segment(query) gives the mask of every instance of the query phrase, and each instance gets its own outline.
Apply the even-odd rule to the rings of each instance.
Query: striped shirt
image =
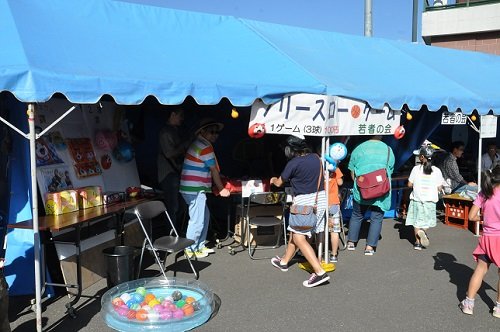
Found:
[[[190,146],[186,154],[182,168],[180,184],[180,193],[191,194],[203,191],[207,192],[211,192],[212,182],[210,167],[217,165],[213,147],[209,142],[201,138],[197,138]]]

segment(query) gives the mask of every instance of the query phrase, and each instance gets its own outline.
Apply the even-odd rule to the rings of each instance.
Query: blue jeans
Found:
[[[478,186],[473,186],[466,184],[459,186],[452,190],[452,193],[458,192],[459,193],[465,191],[471,191],[478,192]]]
[[[379,207],[375,206],[366,205],[362,205],[357,202],[353,200],[353,210],[351,218],[349,222],[348,233],[348,241],[353,242],[357,242],[359,239],[359,234],[362,222],[365,214],[369,209],[370,213],[370,223],[369,230],[366,242],[367,246],[375,247],[377,246],[381,231],[384,213]]]
[[[190,249],[194,251],[198,250],[204,247],[207,236],[210,214],[206,202],[207,198],[205,192],[200,192],[196,194],[182,194],[182,195],[188,206],[189,214],[189,220],[186,234],[186,238],[196,241]]]

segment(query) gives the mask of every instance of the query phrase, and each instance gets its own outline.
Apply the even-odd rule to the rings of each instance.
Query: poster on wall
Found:
[[[36,167],[43,166],[63,163],[63,160],[59,156],[56,150],[56,146],[52,142],[52,141],[44,137],[40,137],[36,142],[36,146],[35,147],[36,151],[35,155],[36,155]]]
[[[72,138],[66,140],[69,148],[70,154],[74,163],[75,174],[79,179],[84,178],[92,176],[100,175],[102,171],[100,166],[96,159],[93,147],[90,138]]]
[[[69,189],[74,189],[73,180],[70,173],[70,168],[65,165],[59,165],[57,166],[46,166],[37,168],[37,177],[38,183],[42,193],[51,193]]]
[[[267,133],[301,136],[336,136],[359,135],[393,135],[400,124],[401,111],[386,109],[374,109],[362,101],[334,96],[306,94],[285,95],[279,102],[268,106],[261,101],[255,102],[252,106],[249,129],[256,128],[263,130]]]
[[[68,170],[74,189],[89,186],[100,186],[103,192],[110,191],[123,191],[130,186],[141,186],[134,158],[127,158],[134,155],[131,144],[127,142],[128,134],[128,126],[124,111],[113,102],[102,102],[95,104],[81,105],[75,104],[63,99],[53,99],[49,101],[38,105],[35,125],[38,130],[42,130],[55,121],[67,110],[74,106],[74,110],[65,117],[43,136],[44,140],[39,142],[48,143],[47,151],[52,152],[49,159],[37,165],[37,170],[52,166],[64,167],[64,173]],[[39,188],[42,199],[48,191],[47,181],[51,180],[49,173],[44,176],[50,180],[39,181]],[[64,184],[59,188],[64,191]]]

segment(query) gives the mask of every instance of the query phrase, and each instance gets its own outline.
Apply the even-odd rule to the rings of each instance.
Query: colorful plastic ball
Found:
[[[137,310],[141,308],[140,304],[136,302],[134,302],[129,308],[133,310]]]
[[[126,304],[128,308],[132,308],[133,305],[136,304],[138,305],[138,303],[132,299],[131,299],[127,301]]]
[[[191,304],[197,300],[193,297],[186,297],[185,301],[187,304]]]
[[[182,308],[183,311],[185,316],[189,316],[193,314],[194,313],[194,309],[192,305],[193,304],[185,304]]]
[[[160,303],[156,298],[148,302],[148,305],[152,308],[156,305],[160,304]]]
[[[169,300],[163,300],[161,303],[161,304],[163,307],[167,307],[169,305],[173,303],[173,301]]]
[[[173,312],[173,318],[179,319],[184,317],[184,313],[182,309],[178,309]]]
[[[155,312],[159,312],[164,310],[164,307],[160,304],[156,304],[152,307]]]
[[[182,299],[182,293],[179,291],[177,290],[173,292],[171,296],[174,301],[178,301],[178,300]]]
[[[176,302],[176,304],[177,308],[181,308],[186,304],[185,300],[181,300],[183,299],[179,300]]]
[[[154,311],[149,311],[148,316],[149,321],[150,321],[154,322],[159,320],[160,316],[158,315],[160,314]]]
[[[166,301],[174,302],[174,298],[173,300],[172,296],[167,296],[163,299]]]
[[[173,314],[172,311],[166,310],[165,310],[159,313],[159,315],[161,320],[168,320],[173,318]]]
[[[144,321],[148,319],[148,311],[144,309],[138,309],[136,313],[136,319],[140,321]]]
[[[172,303],[173,304],[168,305],[167,309],[173,312],[174,311],[178,308],[177,307],[176,305]]]
[[[195,311],[197,311],[201,309],[201,304],[197,301],[196,301],[192,303],[192,305]]]
[[[144,302],[148,303],[151,302],[151,301],[156,299],[155,295],[151,293],[147,293],[144,297]]]
[[[136,293],[142,295],[144,297],[146,295],[147,291],[145,287],[139,287],[136,289]]]
[[[112,304],[115,306],[121,306],[125,304],[125,303],[121,298],[117,297],[118,298],[114,298],[112,301]]]
[[[117,313],[121,316],[127,316],[129,309],[127,306],[120,306],[118,307],[114,307],[117,309],[115,309]]]
[[[145,310],[150,311],[152,310],[150,306],[149,305],[145,305],[140,307]]]
[[[123,293],[120,297],[123,301],[124,302],[126,303],[131,299],[131,295],[128,293]]]
[[[143,295],[139,293],[134,293],[133,295],[132,293],[131,300],[132,298],[135,302],[140,303],[144,300],[144,295]]]
[[[157,300],[160,302],[158,303],[162,303],[163,302],[165,298],[163,296],[159,296],[158,298],[157,296]]]
[[[135,320],[136,318],[136,311],[134,310],[129,310],[127,314],[127,318],[130,320]]]

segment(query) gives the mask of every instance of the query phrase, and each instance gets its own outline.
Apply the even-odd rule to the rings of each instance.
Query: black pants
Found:
[[[8,286],[4,276],[3,269],[0,269],[0,331],[5,332],[9,332],[11,331],[9,323],[8,308],[9,310],[9,303]]]

